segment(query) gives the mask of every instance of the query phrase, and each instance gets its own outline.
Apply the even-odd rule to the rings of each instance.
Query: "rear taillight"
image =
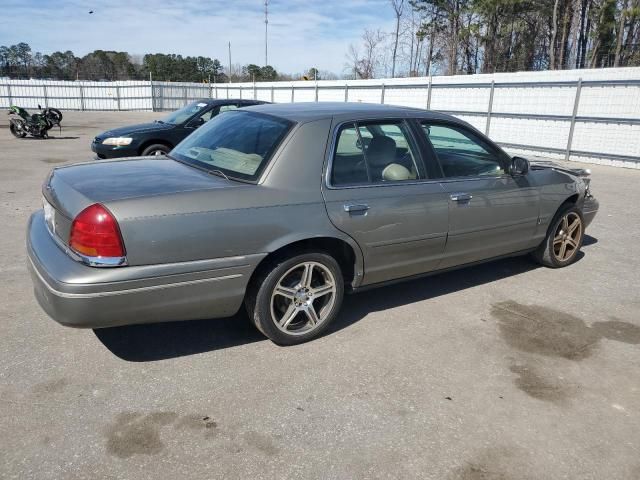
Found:
[[[94,204],[81,211],[74,220],[72,224],[69,242],[70,247],[75,251],[80,254],[91,257],[125,257],[125,249],[117,222],[110,212],[100,204]]]

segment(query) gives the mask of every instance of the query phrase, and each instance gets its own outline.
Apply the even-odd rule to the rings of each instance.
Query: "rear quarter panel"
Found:
[[[233,186],[212,191],[183,192],[155,197],[135,198],[111,202],[105,204],[118,218],[130,266],[198,260],[271,252],[296,241],[317,237],[330,237],[343,239],[357,249],[355,242],[333,227],[329,220],[320,190],[325,149],[329,131],[330,119],[298,125],[277,152],[257,185],[232,182]]]

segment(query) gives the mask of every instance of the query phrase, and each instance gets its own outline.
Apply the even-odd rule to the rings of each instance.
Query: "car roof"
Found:
[[[232,98],[228,99],[220,99],[202,98],[191,101],[194,102],[205,103],[208,105],[224,105],[241,103],[245,103],[255,105],[263,104],[268,103],[260,100],[246,99],[236,99]]]
[[[339,121],[343,121],[367,118],[405,117],[452,121],[458,123],[465,124],[467,123],[447,114],[410,107],[354,102],[301,102],[297,103],[263,104],[243,108],[242,110],[273,115],[284,118],[297,123],[304,123],[321,119],[332,118]]]

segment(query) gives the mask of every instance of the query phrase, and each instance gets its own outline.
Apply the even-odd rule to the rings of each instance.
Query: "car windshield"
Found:
[[[161,120],[165,123],[176,124],[181,124],[183,123],[192,116],[208,107],[207,103],[200,101],[196,101],[182,108],[171,113]]]
[[[291,123],[285,120],[252,112],[233,111],[216,117],[190,135],[171,152],[171,156],[178,160],[212,172],[219,171],[231,178],[241,180],[256,181],[263,170],[272,154],[291,127]]]

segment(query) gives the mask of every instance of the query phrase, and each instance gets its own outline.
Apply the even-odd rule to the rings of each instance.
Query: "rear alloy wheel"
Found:
[[[535,258],[544,265],[554,268],[564,267],[575,262],[583,242],[584,234],[584,223],[582,215],[579,209],[574,205],[568,205],[559,211],[555,218],[553,223],[547,234],[545,240],[534,254]]]
[[[257,327],[274,342],[283,345],[292,345],[307,341],[319,335],[337,315],[342,302],[344,288],[341,270],[334,258],[324,253],[304,253],[275,264],[256,280],[257,291],[248,293],[247,306],[249,313]]]
[[[19,121],[12,121],[9,126],[10,130],[10,131],[14,137],[18,138],[22,138],[26,137],[27,133],[23,122]]]
[[[161,156],[166,154],[170,152],[171,148],[163,144],[154,144],[145,148],[142,153],[142,156]]]

